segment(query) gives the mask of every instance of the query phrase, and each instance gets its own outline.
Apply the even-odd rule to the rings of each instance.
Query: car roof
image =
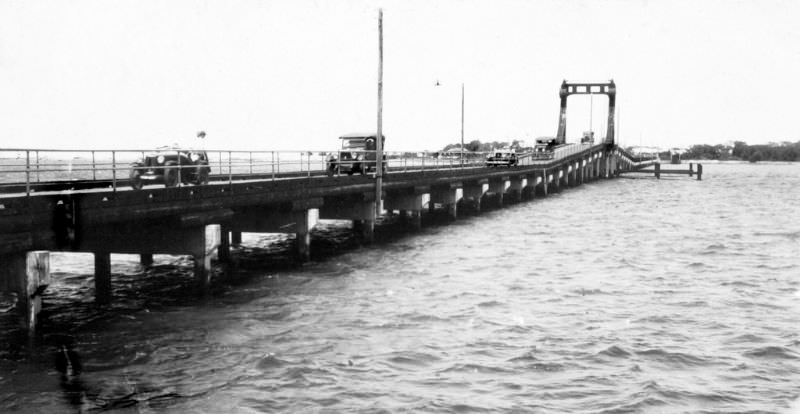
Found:
[[[168,145],[164,146],[156,147],[152,152],[174,151],[197,152],[203,152],[206,150],[188,147],[184,147],[172,145]]]
[[[374,139],[377,135],[377,133],[371,132],[363,133],[365,132],[353,132],[355,133],[351,133],[345,134],[339,137],[339,139],[351,139],[362,138],[360,139],[372,138]],[[383,137],[385,141],[385,134]]]

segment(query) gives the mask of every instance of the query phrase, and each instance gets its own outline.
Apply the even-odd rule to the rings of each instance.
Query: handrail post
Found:
[[[229,164],[228,162],[229,172],[229,185],[232,185],[232,152],[230,151],[228,151],[228,158]]]
[[[116,151],[112,151],[112,187],[114,192],[118,191],[117,190],[116,175]]]
[[[307,161],[308,164],[307,167],[308,174],[307,175],[309,178],[311,175],[311,163],[312,153],[309,151],[307,155],[308,156]]]
[[[96,168],[95,151],[93,150],[91,151],[92,157],[92,170],[93,180],[96,180]]]
[[[272,180],[275,180],[275,151],[271,151],[271,168]]]
[[[218,153],[219,157],[219,174],[222,175],[223,173],[223,168],[222,155],[222,151],[221,151]]]
[[[26,195],[30,197],[30,151],[26,149]]]
[[[40,182],[40,174],[39,169],[40,171],[39,160],[39,152],[37,149],[36,154],[36,181],[39,182]]]
[[[178,167],[178,174],[176,186],[180,186],[181,182],[182,182],[181,177],[182,168],[181,155],[179,150],[175,152],[177,153]]]
[[[250,151],[249,154],[249,174],[252,175],[253,173],[253,164],[252,151]]]
[[[278,152],[277,155],[277,173],[280,174],[280,152]]]

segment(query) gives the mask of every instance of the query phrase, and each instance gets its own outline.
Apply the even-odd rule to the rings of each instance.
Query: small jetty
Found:
[[[657,162],[658,163],[653,164],[652,168],[641,168],[643,169],[625,171],[624,173],[636,173],[653,174],[657,179],[661,179],[661,175],[687,175],[690,177],[696,176],[696,180],[702,180],[703,168],[702,164],[698,163],[697,164],[691,163],[688,164],[688,169],[678,169],[676,168],[662,169],[661,164]]]

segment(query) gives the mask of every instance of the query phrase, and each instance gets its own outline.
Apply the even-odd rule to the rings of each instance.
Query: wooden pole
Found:
[[[97,303],[104,304],[110,303],[112,290],[110,266],[110,253],[106,252],[94,252],[94,259],[95,267],[94,271],[95,283],[95,293]]]
[[[697,166],[697,180],[701,180],[703,170],[702,166],[703,165],[698,163]]]
[[[25,270],[19,293],[19,306],[23,309],[25,320],[24,324],[28,331],[29,335],[34,334],[38,318],[37,316],[41,310],[41,299],[44,289],[49,285],[50,281],[49,251],[30,251],[25,256]]]
[[[465,96],[464,83],[462,83],[461,94],[461,143],[460,160],[460,164],[463,169],[464,162],[464,108]]]
[[[660,179],[660,163],[656,163],[655,166],[655,177],[658,179]]]
[[[379,56],[378,79],[378,98],[377,121],[376,152],[376,204],[376,214],[380,216],[382,208],[382,191],[383,145],[382,122],[382,97],[383,75],[383,11],[379,8]]]

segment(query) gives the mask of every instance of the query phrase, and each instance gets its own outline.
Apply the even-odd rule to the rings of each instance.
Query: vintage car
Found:
[[[593,144],[594,142],[594,132],[592,131],[584,131],[581,140],[581,144]]]
[[[553,150],[559,146],[556,138],[545,137],[536,139],[536,143],[534,147],[532,155],[532,159],[537,160],[548,159],[552,159],[554,155]]]
[[[376,133],[352,133],[339,137],[342,143],[341,150],[336,153],[330,155],[327,161],[327,172],[329,176],[345,173],[351,175],[355,173],[366,174],[376,169]],[[383,155],[382,172],[386,173],[386,157]],[[382,143],[385,143],[385,136],[383,136]]]
[[[500,150],[495,150],[490,153],[487,157],[486,162],[486,166],[490,167],[507,166],[513,166],[517,165],[518,161],[517,155],[514,150],[508,149],[504,149]]]
[[[208,157],[205,151],[188,149],[172,148],[165,147],[144,155],[141,159],[132,164],[129,179],[132,188],[137,190],[142,188],[145,183],[162,183],[167,187],[174,187],[180,183],[201,185],[209,183],[210,170]]]

